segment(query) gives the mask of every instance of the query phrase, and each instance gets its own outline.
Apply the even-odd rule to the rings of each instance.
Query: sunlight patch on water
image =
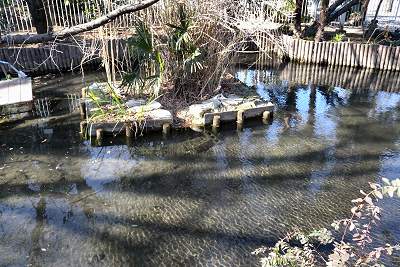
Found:
[[[83,164],[82,163],[81,172],[88,186],[90,186],[93,190],[98,191],[102,190],[106,184],[119,180],[123,176],[127,175],[132,172],[132,169],[139,164],[137,160],[133,159],[127,146],[101,147],[96,147],[88,146],[87,149],[90,155],[90,159]]]

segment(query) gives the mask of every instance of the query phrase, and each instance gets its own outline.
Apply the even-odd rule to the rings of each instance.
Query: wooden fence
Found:
[[[87,40],[86,44],[82,44],[62,43],[55,46],[49,45],[45,45],[37,47],[10,47],[0,48],[0,60],[6,61],[12,64],[18,69],[31,74],[42,74],[52,72],[57,72],[77,70],[82,67],[95,68],[99,66],[102,62],[102,44],[91,45],[96,41],[91,42]],[[129,60],[128,50],[126,46],[126,41],[122,39],[114,39],[107,42],[108,55],[113,54],[114,63],[119,67],[125,66],[131,64]]]
[[[60,0],[43,0],[44,8],[47,24],[57,30],[88,22],[96,18],[114,10],[124,4],[133,4],[141,2],[141,0],[90,0],[84,1],[72,0],[68,1]],[[19,32],[35,32],[35,30],[30,12],[26,0],[9,0],[7,1],[0,1],[0,33],[5,34]],[[250,3],[245,0],[239,0],[237,3],[237,10],[234,10],[236,18],[248,19],[250,17],[268,18],[269,22],[280,23],[292,23],[294,14],[290,12],[283,11],[281,7],[274,2],[262,1],[255,1]],[[146,18],[154,24],[163,22],[162,13],[168,11],[168,8],[176,1],[170,0],[162,0],[155,5],[137,13],[124,14],[111,23],[112,28],[122,29],[131,28],[138,18]],[[200,8],[202,0],[190,0],[191,4]]]
[[[64,45],[58,45],[55,49],[47,46],[39,47],[33,47],[21,48],[17,47],[13,48],[0,48],[0,59],[8,62],[15,66],[16,68],[25,72],[38,74],[52,72],[66,71],[79,68],[83,59],[84,55],[79,47]],[[86,66],[90,65],[94,66],[99,64],[101,61],[95,54],[92,57],[87,59],[84,65]]]
[[[349,42],[316,42],[299,39],[295,39],[289,36],[283,36],[284,50],[279,51],[280,55],[285,55],[291,60],[306,63],[310,63],[327,65],[342,66],[359,67],[371,69],[390,70],[400,71],[400,47],[394,47],[382,45],[370,44],[364,44]]]

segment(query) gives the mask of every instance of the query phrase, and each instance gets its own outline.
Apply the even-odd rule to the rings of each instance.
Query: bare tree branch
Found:
[[[129,4],[121,6],[105,15],[86,23],[81,24],[64,29],[58,32],[49,33],[41,34],[30,34],[10,35],[0,36],[0,44],[29,44],[42,43],[65,38],[95,29],[110,22],[114,20],[120,16],[125,14],[139,11],[151,6],[161,0],[145,0],[140,3],[136,4]]]
[[[328,21],[328,23],[333,21],[339,17],[341,15],[345,13],[351,9],[351,8],[357,4],[359,4],[360,0],[352,0],[348,2],[339,9],[334,12],[329,14]]]

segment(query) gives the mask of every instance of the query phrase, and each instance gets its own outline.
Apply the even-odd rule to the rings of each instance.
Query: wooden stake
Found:
[[[82,136],[86,133],[86,129],[87,125],[86,121],[81,121],[80,124],[80,133]]]
[[[272,116],[272,113],[269,111],[264,111],[263,114],[262,119],[264,124],[268,124],[268,123],[270,120]]]
[[[237,113],[237,124],[243,124],[244,120],[244,110],[239,110]]]
[[[162,133],[163,131],[163,135],[168,135],[170,133],[171,129],[171,124],[167,123],[165,123],[164,125],[163,123],[163,128]]]
[[[132,128],[130,123],[126,123],[125,126],[126,137],[130,138],[134,135],[133,134]]]
[[[96,129],[96,140],[98,143],[98,144],[102,145],[101,144],[103,137],[104,133],[103,129]]]
[[[83,100],[84,99],[85,99],[87,95],[87,91],[86,88],[82,88],[81,92]]]
[[[220,116],[217,115],[213,117],[212,127],[215,128],[219,128],[220,126]]]
[[[86,104],[84,100],[83,102],[81,98],[80,103],[80,114],[82,119],[86,118]]]

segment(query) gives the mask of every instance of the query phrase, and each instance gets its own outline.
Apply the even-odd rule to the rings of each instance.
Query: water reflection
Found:
[[[133,146],[126,146],[116,139],[108,140],[103,147],[93,147],[79,139],[79,114],[73,114],[65,120],[36,120],[0,131],[0,265],[72,265],[83,266],[98,265],[113,266],[142,265],[157,266],[194,265],[255,266],[259,262],[249,253],[256,247],[274,242],[293,226],[308,228],[327,227],[334,220],[348,215],[350,200],[358,196],[359,189],[382,176],[392,179],[397,178],[400,167],[400,155],[399,94],[379,91],[351,90],[309,82],[299,85],[290,80],[281,80],[280,69],[265,70],[239,70],[237,77],[254,87],[264,98],[274,101],[277,107],[274,120],[270,125],[263,125],[259,122],[248,122],[241,131],[221,131],[216,137],[189,132],[164,140],[157,136],[138,139]],[[378,243],[400,241],[398,200],[384,201],[383,221],[374,235]],[[395,258],[387,259],[387,266],[396,266],[400,262]]]
[[[67,94],[63,97],[49,97],[39,98],[34,100],[34,104],[33,115],[37,117],[41,117],[44,118],[57,115],[68,113],[72,113],[79,110],[80,98],[78,94]]]

